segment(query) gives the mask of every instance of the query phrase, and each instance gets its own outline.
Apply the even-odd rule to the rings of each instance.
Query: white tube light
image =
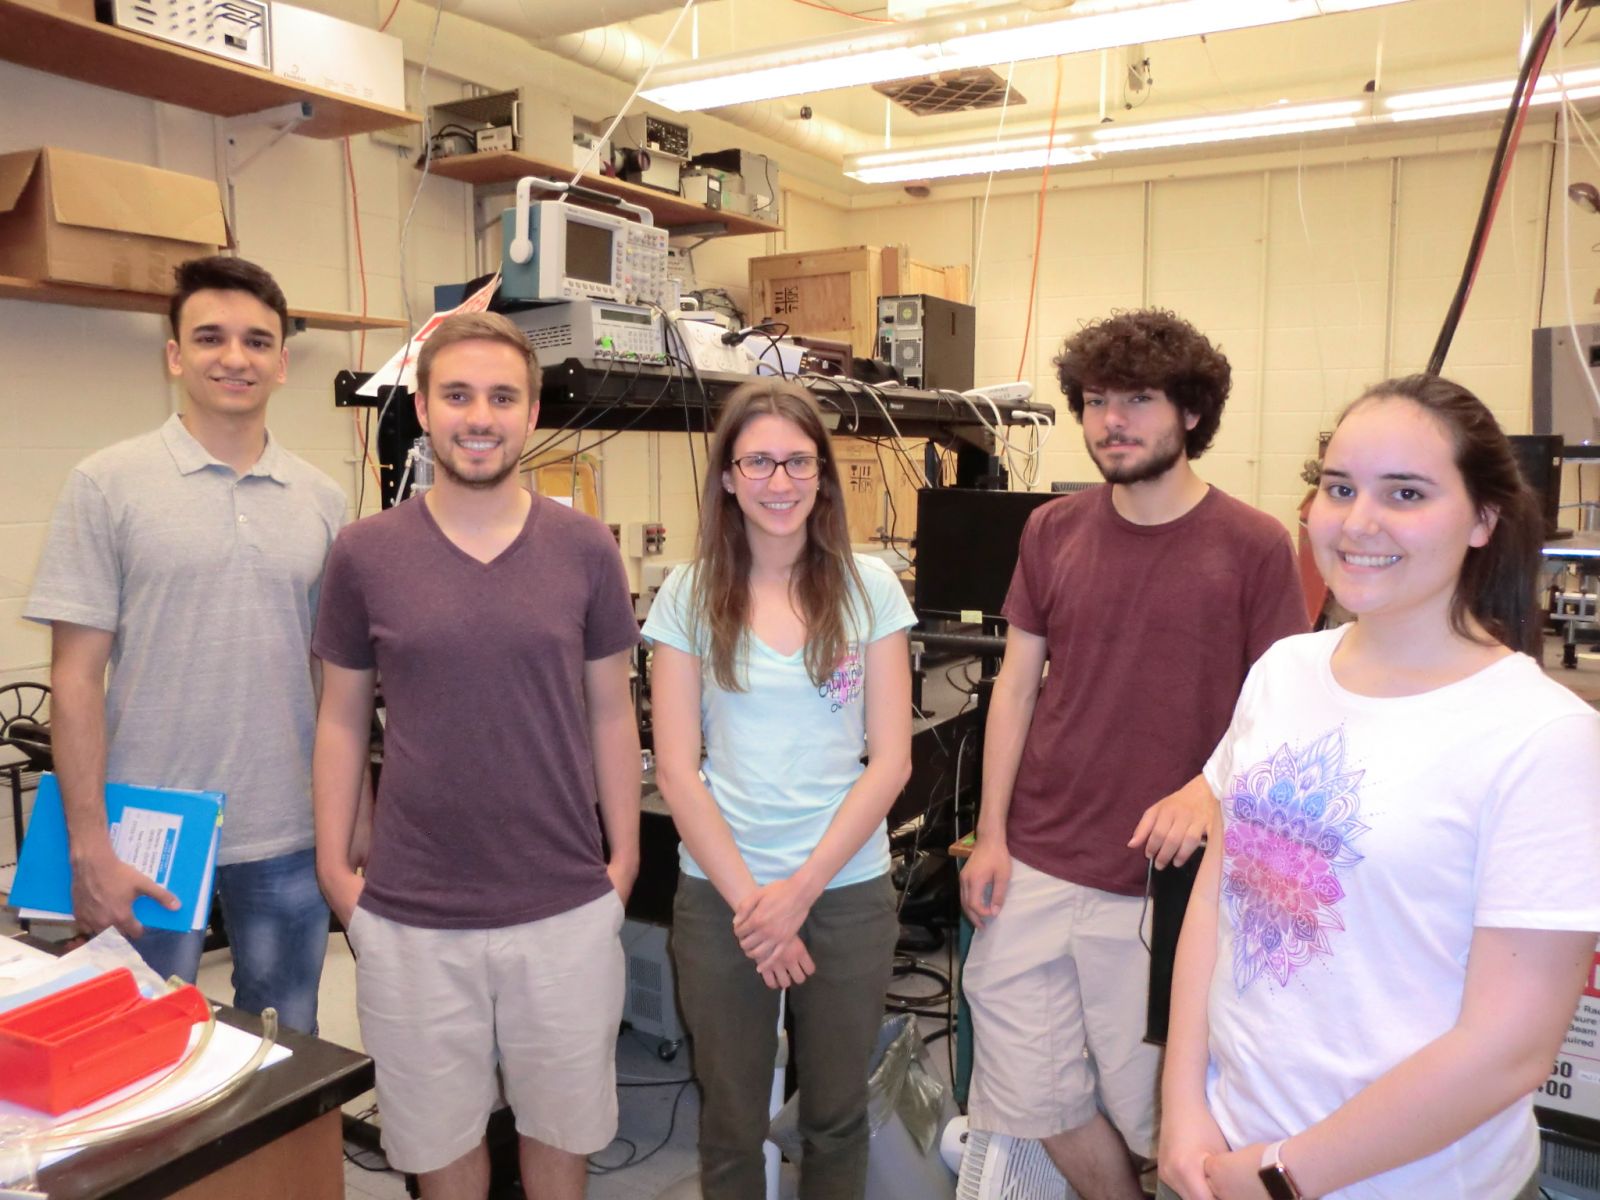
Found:
[[[1436,119],[1502,110],[1508,105],[1515,87],[1514,79],[1487,83],[1431,89],[1394,95],[1383,99],[1384,114],[1392,121]],[[1542,78],[1536,83],[1530,104],[1540,105],[1558,102],[1564,90],[1568,100],[1586,99],[1600,94],[1600,67],[1567,71],[1563,76]]]
[[[1287,22],[1326,14],[1406,2],[1402,0],[1166,0],[1077,0],[1067,17],[1034,19],[1019,16],[997,28],[984,28],[1001,17],[930,18],[871,33],[812,39],[767,52],[731,54],[658,67],[643,97],[681,113],[1018,61],[1025,61]]]
[[[1198,117],[1100,128],[1089,131],[1089,145],[1063,144],[1075,135],[1058,135],[1051,165],[1091,161],[1109,153],[1182,147],[1305,134],[1501,111],[1508,105],[1515,81],[1504,80],[1401,93],[1381,98],[1378,112],[1371,111],[1371,100],[1347,100],[1276,106]],[[870,184],[979,174],[992,170],[1038,169],[1044,165],[1046,137],[1035,135],[1003,139],[999,142],[928,146],[889,153],[846,156],[844,174]],[[1587,67],[1538,81],[1531,103],[1543,105],[1557,102],[1564,92],[1570,101],[1600,97],[1600,67]]]
[[[1221,114],[1121,126],[1109,126],[1093,131],[1091,137],[1102,149],[1113,150],[1146,145],[1186,145],[1237,137],[1268,136],[1296,132],[1309,125],[1326,128],[1329,120],[1348,124],[1368,107],[1359,99],[1295,105],[1281,105]]]
[[[1154,134],[1145,138],[1133,138],[1097,145],[1100,152],[1114,152],[1159,149],[1211,144],[1261,138],[1299,135],[1317,132],[1355,128],[1359,123],[1359,117],[1345,116],[1261,126],[1166,134]]]
[[[1046,165],[1057,166],[1090,161],[1096,156],[1087,147],[1058,145],[1049,150],[1040,137],[1034,146],[1019,146],[1009,141],[956,148],[940,148],[913,156],[908,152],[901,156],[869,154],[854,156],[847,163],[846,174],[864,183],[894,183],[1000,172],[1041,169]]]
[[[1202,144],[1306,133],[1355,126],[1367,103],[1353,100],[1270,108],[1096,130],[1090,134],[1093,145],[1078,145],[1073,134],[1058,134],[1052,151],[1048,135],[1022,135],[995,142],[974,142],[852,155],[845,160],[845,174],[865,183],[903,182],[983,173],[1042,168],[1048,156],[1051,166],[1090,161],[1105,153]]]

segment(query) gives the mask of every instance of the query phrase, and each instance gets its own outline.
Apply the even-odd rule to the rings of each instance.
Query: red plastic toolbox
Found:
[[[91,1102],[179,1060],[188,1044],[190,1026],[209,1017],[209,1003],[192,984],[154,999],[142,998],[130,970],[120,967],[0,1015],[0,1098],[52,1114],[60,1114]]]

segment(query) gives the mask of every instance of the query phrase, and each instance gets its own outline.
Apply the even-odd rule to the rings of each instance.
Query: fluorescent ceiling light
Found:
[[[1514,79],[1487,83],[1439,88],[1398,94],[1384,98],[1382,105],[1388,118],[1395,121],[1434,119],[1504,110],[1509,104],[1515,85]],[[1600,95],[1600,67],[1566,71],[1563,75],[1542,78],[1536,83],[1531,104],[1540,105],[1558,102],[1564,90],[1568,100],[1578,100]]]
[[[1231,113],[1097,129],[1090,133],[1091,144],[1077,144],[1075,134],[1058,134],[1052,151],[1047,135],[1020,135],[996,141],[927,146],[847,156],[844,173],[865,183],[892,183],[1005,171],[1043,168],[1047,155],[1052,166],[1092,161],[1102,154],[1297,134],[1355,126],[1367,108],[1365,101],[1351,100],[1297,105],[1283,105]]]
[[[1112,153],[1170,148],[1299,135],[1420,120],[1430,120],[1505,110],[1515,85],[1512,79],[1407,92],[1382,97],[1375,108],[1371,99],[1276,105],[1200,117],[1099,127],[1087,132],[1088,144],[1076,144],[1072,133],[1058,135],[1051,165],[1091,161]],[[1020,135],[986,143],[972,142],[845,156],[844,174],[867,183],[901,182],[1043,167],[1047,138],[1039,135]],[[1600,67],[1584,67],[1536,83],[1532,104],[1556,103],[1564,92],[1571,101],[1600,97]]]
[[[851,156],[846,162],[846,173],[863,182],[872,183],[905,182],[998,172],[1041,169],[1048,163],[1051,167],[1093,160],[1095,154],[1087,147],[1062,143],[1061,138],[1052,149],[1046,137],[1007,139],[999,144],[989,143]]]
[[[1315,16],[1405,2],[1396,0],[1076,0],[1065,17],[1018,10],[907,22],[883,30],[813,39],[765,52],[732,54],[658,67],[643,97],[676,111],[692,111],[929,75],[938,73],[1282,23]]]
[[[1091,137],[1100,151],[1107,152],[1173,147],[1311,132],[1352,127],[1368,107],[1363,101],[1350,100],[1298,105],[1284,105],[1195,118],[1106,127],[1092,132]]]

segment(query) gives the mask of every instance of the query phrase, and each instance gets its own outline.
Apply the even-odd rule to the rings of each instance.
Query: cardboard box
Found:
[[[46,7],[51,7],[65,15],[92,22],[96,20],[95,0],[47,0]]]
[[[215,253],[228,238],[218,188],[212,180],[58,148],[49,147],[0,155],[0,275],[162,293],[171,291],[173,267],[186,259]]]
[[[368,27],[282,3],[271,4],[271,61],[273,73],[286,79],[345,95],[358,100],[395,109],[406,108],[402,39]]]

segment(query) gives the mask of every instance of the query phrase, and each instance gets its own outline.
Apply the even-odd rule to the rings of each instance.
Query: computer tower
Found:
[[[1529,435],[1510,435],[1508,439],[1524,479],[1538,500],[1545,527],[1544,532],[1547,539],[1560,536],[1559,509],[1562,486],[1564,444],[1561,434],[1533,434]]]
[[[625,920],[622,935],[626,964],[626,986],[623,1020],[640,1034],[657,1038],[659,1057],[672,1059],[685,1036],[676,1001],[675,980],[669,946],[669,930],[664,926],[649,924],[629,918]]]
[[[927,294],[880,297],[878,304],[878,356],[895,367],[906,384],[923,389],[969,390],[974,384],[975,307]]]
[[[1596,401],[1596,392],[1600,387],[1600,324],[1578,324],[1574,344],[1573,329],[1565,325],[1532,330],[1532,433],[1561,437],[1567,459],[1600,457],[1600,405]]]

